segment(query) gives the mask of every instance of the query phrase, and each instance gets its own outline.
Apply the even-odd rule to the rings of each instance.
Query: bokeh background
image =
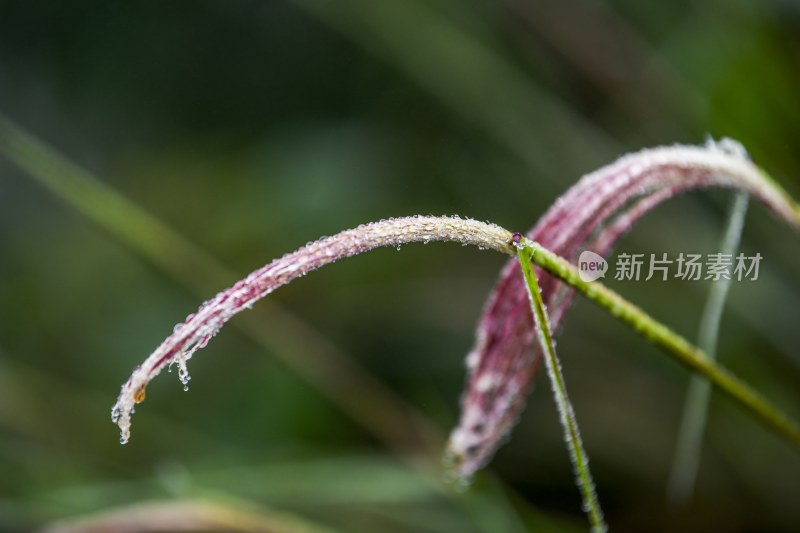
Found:
[[[790,0],[633,1],[549,0],[263,0],[175,2],[0,1],[0,112],[22,131],[3,119],[0,161],[0,531],[23,531],[141,504],[204,501],[260,516],[280,530],[321,527],[345,531],[579,531],[587,529],[548,386],[542,375],[513,436],[466,494],[441,484],[440,442],[455,422],[474,325],[505,258],[452,245],[415,245],[378,251],[334,265],[282,289],[234,321],[190,363],[191,388],[185,393],[173,372],[153,381],[135,419],[131,443],[121,447],[108,412],[129,372],[198,304],[242,275],[309,240],[379,218],[412,214],[461,214],[523,230],[581,175],[628,151],[673,142],[702,143],[707,135],[734,137],[796,197],[800,196],[800,4]],[[695,498],[688,508],[669,508],[664,497],[689,372],[590,303],[579,300],[560,337],[559,350],[607,518],[614,530],[782,531],[800,525],[800,455],[726,398],[714,397]],[[723,323],[719,352],[723,362],[796,417],[800,415],[799,285],[800,240],[756,205],[749,211],[742,249],[764,255],[759,281],[734,283]],[[729,193],[696,192],[659,207],[618,244],[617,252],[711,252],[719,245]],[[709,284],[701,282],[616,282],[608,283],[692,340]]]

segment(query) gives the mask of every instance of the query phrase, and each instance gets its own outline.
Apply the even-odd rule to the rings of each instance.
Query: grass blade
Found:
[[[708,380],[698,375],[693,375],[687,393],[668,489],[668,500],[674,504],[684,505],[691,499],[699,466],[700,454],[707,420],[711,389],[711,385]],[[712,284],[701,318],[698,342],[698,346],[710,359],[715,359],[721,319],[725,303],[731,284],[731,279],[722,277],[718,282]],[[731,206],[726,230],[721,247],[721,254],[735,255],[738,249],[749,201],[749,194],[740,191],[735,197]]]
[[[534,317],[538,340],[543,352],[545,363],[559,413],[559,418],[562,425],[567,446],[576,476],[576,482],[583,499],[583,508],[589,519],[592,532],[599,533],[607,530],[589,467],[588,455],[583,446],[575,413],[567,392],[560,362],[557,356],[548,317],[533,264],[533,254],[536,244],[524,238],[518,245],[518,258],[524,278]]]
[[[0,114],[0,153],[35,181],[119,240],[197,296],[206,297],[235,280],[237,276],[214,258],[195,246],[160,220],[28,132]],[[273,303],[267,303],[247,314],[234,324],[246,335],[310,383],[352,418],[401,456],[416,456],[422,450],[432,452],[440,447],[443,439],[438,429],[421,413],[357,364],[352,358],[296,316]]]

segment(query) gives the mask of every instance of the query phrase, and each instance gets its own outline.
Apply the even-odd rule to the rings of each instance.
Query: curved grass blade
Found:
[[[574,262],[583,250],[588,249],[605,256],[617,240],[651,209],[675,195],[697,188],[718,187],[746,191],[794,228],[800,230],[800,208],[783,190],[747,159],[741,146],[729,139],[703,147],[677,146],[645,150],[622,157],[616,162],[584,177],[553,204],[527,236],[566,260]],[[453,475],[466,479],[487,462],[506,437],[519,416],[542,358],[542,351],[535,345],[534,322],[524,291],[524,281],[514,261],[508,261],[488,302],[477,328],[475,345],[467,357],[468,376],[459,424],[451,434],[446,455],[448,463],[455,465]],[[545,273],[539,279],[543,300],[549,311],[553,330],[557,333],[574,296],[573,289]]]
[[[132,374],[128,381],[123,385],[117,401],[112,410],[112,419],[120,428],[122,444],[127,442],[130,436],[131,416],[135,405],[144,400],[147,383],[167,366],[177,364],[180,381],[188,388],[189,376],[187,362],[197,350],[205,346],[227,321],[242,310],[249,309],[257,301],[281,286],[327,264],[382,246],[398,246],[412,242],[447,241],[476,246],[482,249],[490,248],[505,253],[513,253],[514,249],[510,243],[511,233],[496,225],[455,217],[416,216],[386,220],[361,226],[309,244],[264,266],[202,305],[196,313],[189,315],[183,323],[176,326],[173,332]]]
[[[195,295],[205,296],[234,282],[239,276],[204,251],[198,248],[163,222],[29,132],[0,114],[0,153],[55,196],[95,223]],[[312,385],[345,413],[395,452],[421,466],[417,458],[421,451],[431,453],[440,448],[444,439],[433,422],[356,363],[353,358],[305,322],[274,302],[268,302],[234,324],[241,332]],[[437,464],[424,465],[433,474]]]

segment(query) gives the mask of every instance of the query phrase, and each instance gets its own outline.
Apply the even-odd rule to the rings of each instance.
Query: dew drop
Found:
[[[140,403],[145,400],[146,394],[146,385],[143,384],[143,385],[139,387],[136,391],[133,396],[133,399],[134,403]]]
[[[174,361],[178,366],[178,375],[179,379],[186,389],[188,388],[188,383],[191,378],[189,374],[186,362],[186,358],[185,353],[181,352],[175,357]]]

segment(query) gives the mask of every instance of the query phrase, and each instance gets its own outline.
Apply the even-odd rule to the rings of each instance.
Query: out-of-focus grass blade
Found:
[[[165,531],[251,533],[321,533],[333,531],[328,528],[313,524],[305,519],[282,512],[249,509],[208,501],[189,501],[158,501],[138,504],[64,521],[43,529],[41,533],[97,533],[113,531],[120,533],[147,533]]]
[[[508,499],[499,483],[484,474],[474,490],[456,495],[442,494],[438,484],[423,473],[410,470],[397,460],[384,456],[357,456],[278,460],[224,469],[197,466],[183,481],[184,489],[175,495],[182,497],[217,500],[234,498],[260,502],[265,500],[269,505],[288,508],[330,524],[346,524],[348,516],[356,513],[366,520],[385,521],[405,526],[403,530],[441,532],[457,531],[520,532],[531,530],[561,531],[570,530],[573,524],[565,520],[555,520],[519,502],[525,512],[524,520]],[[152,477],[129,481],[76,485],[41,493],[38,497],[38,512],[53,516],[62,516],[66,509],[82,514],[105,508],[112,508],[128,501],[170,493],[168,474],[164,478]]]
[[[677,446],[668,487],[668,497],[673,504],[684,505],[688,503],[692,496],[699,466],[700,457],[707,419],[711,392],[711,384],[707,379],[693,374],[687,392]],[[722,314],[732,282],[730,278],[722,278],[712,285],[701,318],[699,332],[698,347],[712,359],[716,358],[716,351]],[[730,209],[727,226],[722,242],[720,253],[734,257],[738,249],[750,196],[745,192],[738,192],[735,197]]]

